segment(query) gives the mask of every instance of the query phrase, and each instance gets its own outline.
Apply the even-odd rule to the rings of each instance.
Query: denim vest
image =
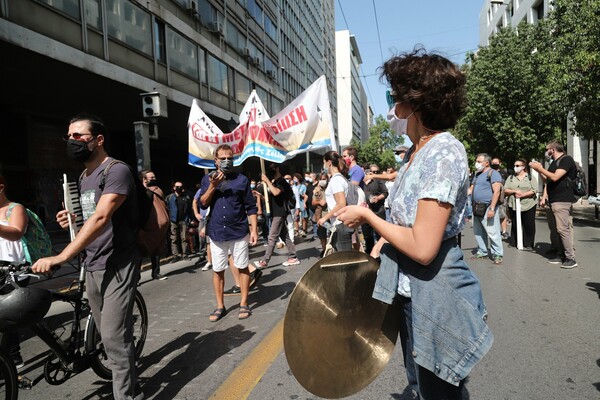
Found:
[[[413,356],[417,364],[433,372],[441,379],[451,384],[456,385],[469,374],[471,370],[491,348],[493,341],[493,335],[486,322],[487,315],[478,280],[463,259],[463,254],[454,239],[443,242],[437,257],[429,266],[423,266],[399,252],[388,243],[381,249],[381,263],[372,297],[390,305],[397,293],[399,268],[410,278],[412,302]]]

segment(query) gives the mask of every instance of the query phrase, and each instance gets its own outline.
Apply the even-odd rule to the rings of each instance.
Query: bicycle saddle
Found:
[[[47,314],[52,302],[52,295],[48,290],[35,288],[23,287],[19,287],[9,293],[4,295],[0,295],[0,332],[8,331],[22,328],[39,321]]]

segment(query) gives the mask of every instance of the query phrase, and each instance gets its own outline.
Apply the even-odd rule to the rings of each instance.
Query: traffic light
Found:
[[[168,116],[167,109],[167,104],[166,97],[158,92],[151,92],[147,93],[141,93],[142,101],[142,114],[144,118],[166,117]]]

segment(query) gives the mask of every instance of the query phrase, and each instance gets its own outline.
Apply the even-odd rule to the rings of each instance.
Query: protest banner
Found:
[[[240,116],[240,123],[231,133],[223,133],[201,109],[198,99],[193,101],[188,122],[189,152],[188,164],[202,168],[214,168],[214,151],[220,144],[227,144],[232,147],[234,154],[234,165],[238,166],[249,157],[255,156],[265,160],[279,163],[292,158],[297,154],[323,148],[336,149],[335,139],[325,77],[323,75],[299,96],[271,119],[255,91],[251,94]]]

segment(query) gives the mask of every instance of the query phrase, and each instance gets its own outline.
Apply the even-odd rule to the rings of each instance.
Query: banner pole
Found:
[[[270,215],[270,208],[268,192],[268,188],[266,184],[261,185],[263,186],[265,201],[266,215]],[[262,179],[262,175],[266,175],[266,173],[264,159],[260,158],[261,172],[261,181]]]

